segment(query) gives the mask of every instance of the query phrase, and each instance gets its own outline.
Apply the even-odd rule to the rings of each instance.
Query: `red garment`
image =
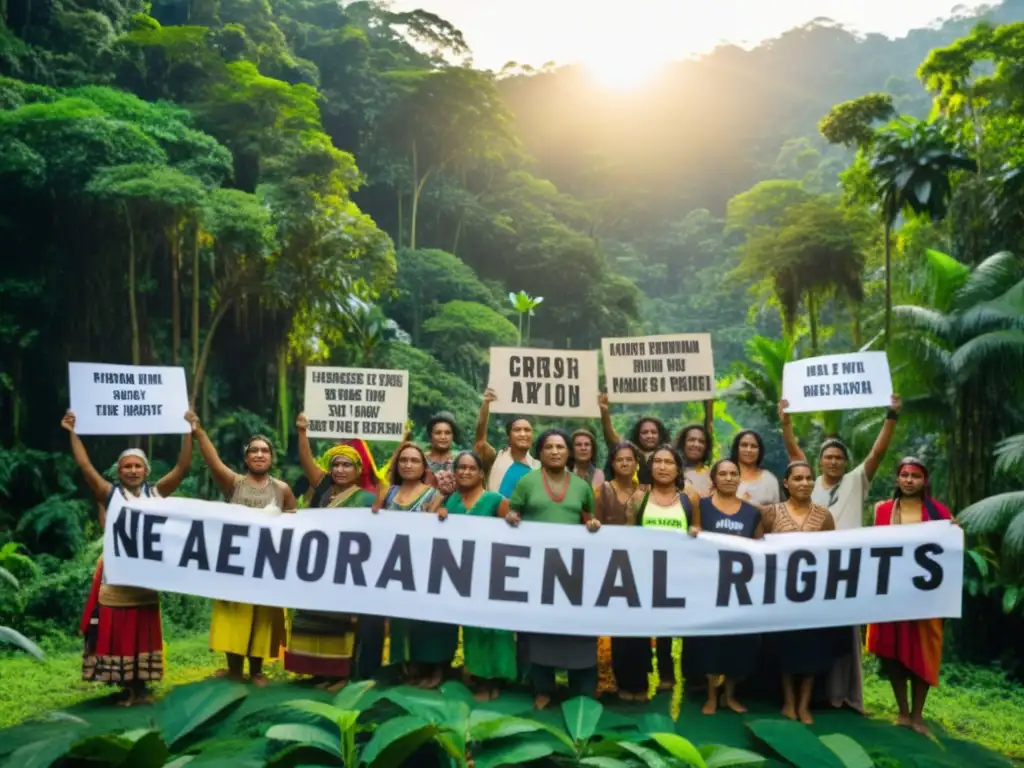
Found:
[[[897,662],[917,677],[934,687],[938,686],[942,652],[943,630],[943,619],[926,619],[897,622],[873,624],[868,626],[867,641],[867,650],[881,658]],[[922,511],[922,521],[952,520],[950,509],[927,496]],[[896,499],[877,504],[875,525],[892,525],[892,515]]]
[[[375,462],[365,442],[360,439],[346,439],[339,441],[339,444],[351,447],[360,455],[361,461],[361,473],[359,483],[360,488],[369,492],[377,494],[378,488],[378,481]]]

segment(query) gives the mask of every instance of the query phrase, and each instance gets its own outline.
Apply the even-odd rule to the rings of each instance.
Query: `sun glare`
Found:
[[[603,54],[583,62],[585,69],[598,85],[615,91],[630,91],[639,89],[647,85],[661,68],[665,62],[635,54],[622,57],[611,57],[606,50]]]

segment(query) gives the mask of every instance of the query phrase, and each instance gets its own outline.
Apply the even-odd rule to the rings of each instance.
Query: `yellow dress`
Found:
[[[215,652],[232,654],[260,659],[271,659],[278,658],[286,641],[285,612],[284,608],[251,605],[215,599],[212,614],[210,636],[210,649]],[[274,480],[263,488],[258,488],[247,482],[245,478],[240,478],[236,483],[229,502],[253,509],[262,509],[273,504],[280,506],[283,500],[283,492]]]

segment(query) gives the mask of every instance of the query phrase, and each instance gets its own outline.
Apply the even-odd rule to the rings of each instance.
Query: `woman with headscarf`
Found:
[[[391,662],[401,661],[406,664],[406,673],[410,683],[426,688],[436,688],[442,681],[445,669],[450,668],[458,643],[458,625],[402,619],[390,619],[390,652]],[[426,455],[416,443],[404,442],[396,450],[394,463],[391,468],[390,485],[377,505],[382,510],[436,513],[441,506],[442,496],[438,489],[429,483],[429,472]]]
[[[518,482],[509,501],[510,512],[505,520],[514,526],[520,521],[577,525],[582,522],[591,533],[600,529],[600,523],[594,515],[595,507],[593,490],[588,483],[567,469],[567,464],[571,457],[572,444],[568,435],[563,430],[553,429],[541,434],[534,445],[534,456],[541,462],[541,468],[530,472]],[[534,705],[539,710],[546,709],[555,693],[555,672],[561,668],[568,672],[570,693],[574,696],[595,696],[597,687],[597,638],[566,635],[520,633],[519,638],[527,643],[527,656],[535,694]]]
[[[596,440],[593,434],[587,428],[574,431],[571,436],[573,457],[569,469],[590,484],[596,494],[605,482],[606,474],[596,466],[597,453]]]
[[[479,702],[497,698],[501,682],[514,682],[517,677],[517,651],[515,635],[509,631],[463,626],[463,647],[465,668],[477,680],[474,696]],[[454,467],[457,489],[438,512],[439,519],[444,520],[451,514],[506,519],[509,508],[507,499],[497,492],[486,490],[484,486],[485,477],[482,460],[474,451],[464,451],[455,458]]]
[[[695,673],[707,676],[707,700],[703,707],[704,715],[715,714],[720,703],[737,713],[746,713],[746,708],[736,700],[735,691],[738,682],[752,673],[757,665],[761,641],[759,634],[733,634],[729,635],[692,637],[685,640],[686,651]],[[736,495],[740,482],[740,469],[732,459],[721,459],[713,465],[710,472],[713,489],[712,496],[701,498],[693,516],[690,533],[695,536],[704,531],[756,539],[764,538],[760,509]]]
[[[249,662],[250,681],[258,687],[265,687],[269,682],[262,670],[265,660],[278,658],[285,641],[285,609],[215,599],[211,618],[210,647],[212,651],[226,654],[227,668],[216,675],[238,681],[243,679],[245,659]],[[224,464],[196,414],[190,411],[185,415],[212,477],[230,503],[271,515],[296,511],[297,501],[288,485],[270,475],[276,457],[272,443],[265,435],[252,435],[243,448],[244,474],[238,474]]]
[[[81,623],[81,630],[85,638],[82,669],[83,680],[117,685],[122,688],[121,706],[131,706],[140,701],[148,700],[147,685],[163,678],[163,644],[159,594],[150,590],[105,584],[102,556],[98,561]],[[70,435],[72,454],[99,506],[101,527],[105,527],[106,512],[116,494],[124,501],[147,497],[167,497],[176,490],[188,472],[192,451],[192,435],[185,435],[176,465],[154,485],[147,483],[151,465],[141,449],[129,449],[122,452],[117,461],[117,483],[110,483],[92,465],[85,447],[75,431],[76,416],[68,409],[60,424]]]
[[[351,675],[356,636],[357,616],[323,611],[299,610],[293,615],[290,639],[285,650],[284,667],[288,672],[326,679],[321,685],[334,693],[347,683]],[[328,452],[329,472],[324,472],[313,458],[307,434],[308,421],[303,413],[297,417],[298,449],[300,463],[311,486],[317,489],[310,506],[314,508],[372,508],[375,496],[358,485],[362,473],[362,458],[353,447],[342,445],[332,447]]]
[[[709,432],[704,425],[692,424],[684,427],[677,436],[675,444],[676,451],[683,457],[685,469],[685,478],[700,496],[706,496],[711,492],[710,471],[710,466],[712,462],[712,440]]]
[[[868,625],[867,650],[880,658],[883,670],[888,677],[898,706],[896,725],[910,728],[924,735],[930,734],[923,718],[923,710],[930,687],[938,687],[943,643],[943,619],[925,619],[875,624]],[[950,510],[931,496],[928,469],[919,459],[908,457],[901,460],[897,468],[897,484],[893,499],[876,504],[874,525],[905,525],[944,520],[957,524]],[[909,681],[911,698],[908,703],[907,687]]]
[[[632,525],[636,523],[637,502],[643,494],[636,481],[636,474],[641,461],[640,450],[628,441],[611,446],[605,466],[604,476],[609,479],[601,485],[596,496],[595,516],[602,526]],[[619,698],[625,701],[646,701],[648,697],[648,675],[650,671],[651,651],[650,638],[611,638],[611,665]]]
[[[780,499],[780,485],[776,475],[762,467],[765,456],[764,442],[760,434],[753,430],[743,430],[735,436],[731,446],[730,461],[740,469],[740,483],[736,493],[738,497],[758,507],[779,503]]]
[[[781,668],[784,703],[781,714],[792,720],[798,719],[807,726],[813,724],[810,706],[815,675],[827,672],[841,653],[843,640],[848,636],[848,629],[839,628],[806,629],[773,633],[766,638]],[[788,465],[783,481],[788,495],[787,500],[770,506],[762,510],[764,534],[819,532],[836,530],[835,523],[829,510],[812,502],[811,495],[815,485],[814,473],[806,461],[795,461]]]

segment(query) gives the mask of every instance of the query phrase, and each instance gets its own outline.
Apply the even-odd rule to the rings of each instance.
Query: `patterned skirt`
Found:
[[[284,670],[297,674],[346,679],[350,677],[355,644],[355,623],[351,615],[311,611],[297,611],[293,617],[290,640],[285,651]]]
[[[162,626],[159,606],[146,606],[130,608],[117,608],[97,606],[86,635],[81,678],[86,681],[117,684],[126,683],[160,681],[164,671]]]

